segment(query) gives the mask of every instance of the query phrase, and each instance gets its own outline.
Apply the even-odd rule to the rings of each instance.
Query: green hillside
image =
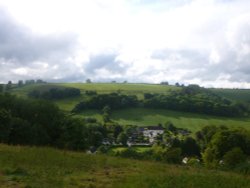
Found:
[[[29,92],[34,89],[44,89],[54,87],[71,87],[80,89],[82,93],[87,90],[95,91],[99,93],[103,93],[120,92],[126,94],[133,95],[137,95],[138,97],[142,97],[144,93],[161,93],[163,94],[168,92],[171,90],[177,90],[181,88],[179,88],[174,86],[170,86],[154,84],[134,84],[106,83],[87,83],[89,84],[83,83],[59,83],[55,84],[39,84],[29,85],[18,88],[13,89],[11,93],[16,94],[20,96],[26,96],[28,92]]]
[[[194,132],[198,130],[207,125],[224,125],[232,127],[240,127],[250,128],[250,118],[231,118],[219,117],[207,115],[191,113],[180,112],[167,110],[155,109],[149,109],[135,108],[133,109],[127,109],[112,111],[112,119],[122,124],[151,125],[155,125],[159,123],[164,123],[167,121],[171,121],[178,127],[187,128]],[[107,83],[93,83],[89,84],[81,83],[59,83],[57,84],[39,84],[29,85],[18,88],[13,89],[12,93],[18,96],[27,97],[27,93],[35,89],[42,90],[47,90],[53,87],[63,88],[68,87],[76,88],[80,89],[82,94],[87,90],[92,91],[96,91],[99,93],[104,93],[119,92],[125,94],[132,95],[136,95],[140,98],[142,98],[144,93],[156,93],[163,94],[168,92],[172,90],[179,90],[179,87],[162,85],[150,84],[129,84]],[[215,93],[221,96],[234,100],[238,100],[244,102],[248,102],[250,94],[250,90],[230,89],[210,89]],[[82,100],[83,96],[68,98],[54,101],[59,107],[61,109],[67,113],[71,111],[77,103],[78,103]],[[94,117],[102,121],[101,111],[93,110],[86,110],[82,113],[75,116],[78,117]]]
[[[125,94],[133,94],[140,96],[144,93],[162,93],[162,94],[166,93],[170,90],[179,90],[180,88],[175,86],[171,86],[155,84],[138,84],[122,83],[124,84],[118,83],[87,83],[89,84],[83,83],[53,83],[49,84],[37,84],[24,86],[20,88],[16,88],[12,91],[13,93],[21,96],[25,96],[27,93],[33,89],[38,88],[55,87],[53,86],[60,87],[70,87],[79,88],[82,92],[86,90],[94,90],[100,93],[105,93],[116,92],[118,91]],[[219,95],[233,100],[238,100],[244,102],[249,102],[250,98],[250,89],[210,89],[210,90]]]
[[[100,155],[94,155],[75,152],[64,151],[48,148],[41,148],[14,146],[0,145],[0,188],[7,188],[55,188],[63,187],[71,188],[75,188],[83,187],[90,188],[94,187],[99,188],[111,187],[120,188],[134,188],[138,187],[149,188],[160,188],[173,187],[182,188],[186,187],[213,188],[247,188],[250,184],[250,177],[228,172],[207,170],[199,168],[171,165],[153,162],[124,159]]]
[[[230,98],[228,99],[235,100],[243,102],[248,102],[249,104],[250,100],[250,89],[212,89],[210,90],[217,94],[223,97]]]
[[[165,124],[168,121],[170,121],[175,125],[180,128],[186,128],[194,132],[198,131],[203,127],[209,125],[214,125],[219,126],[224,125],[232,128],[239,127],[243,127],[250,130],[250,118],[232,118],[212,116],[200,114],[189,113],[172,111],[168,110],[135,108],[133,109],[116,110],[112,113],[111,118],[115,121],[121,124],[126,125],[136,125],[140,126],[151,125],[156,125],[159,123]],[[92,117],[96,118],[100,121],[102,121],[102,116],[101,111],[93,110],[88,110],[84,112],[74,116],[79,118],[88,117]]]

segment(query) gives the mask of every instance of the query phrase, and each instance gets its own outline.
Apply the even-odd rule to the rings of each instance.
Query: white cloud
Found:
[[[27,68],[31,69],[42,77],[48,79],[53,77],[65,81],[84,81],[87,76],[98,81],[115,79],[142,82],[159,82],[166,79],[171,82],[196,83],[207,86],[213,85],[217,87],[223,86],[232,87],[248,87],[250,80],[250,64],[249,60],[250,52],[250,17],[249,13],[250,1],[244,0],[233,1],[215,0],[172,0],[168,1],[158,0],[153,2],[146,0],[108,0],[104,1],[98,0],[55,0],[51,1],[25,0],[20,1],[16,0],[0,0],[0,4],[10,13],[15,20],[15,26],[19,31],[30,29],[27,33],[33,36],[43,36],[47,40],[49,36],[54,36],[49,39],[53,42],[46,47],[54,49],[49,56],[45,55],[46,51],[40,51],[41,46],[31,53],[31,59],[24,58],[26,66],[15,67],[17,60],[10,59],[0,62],[7,64],[4,75],[12,79],[25,78]],[[62,36],[66,33],[71,33],[76,36],[73,44],[66,39],[61,43],[52,38],[56,36]],[[35,62],[46,60],[47,67],[41,64],[34,66]],[[14,56],[20,58],[17,48],[13,46]],[[111,59],[105,59],[105,54],[111,54]],[[68,53],[58,59],[58,54]],[[64,51],[70,45],[72,50]],[[7,22],[12,20],[6,17]],[[2,51],[0,45],[0,57]],[[224,77],[221,75],[229,75]],[[59,40],[64,40],[60,37]]]

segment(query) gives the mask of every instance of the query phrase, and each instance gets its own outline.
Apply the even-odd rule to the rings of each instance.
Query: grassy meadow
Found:
[[[250,130],[250,118],[232,118],[213,116],[198,114],[181,112],[165,110],[155,109],[133,108],[131,109],[126,109],[113,111],[111,115],[111,119],[124,125],[136,125],[140,126],[151,125],[156,125],[159,123],[163,124],[170,120],[176,127],[182,128],[186,128],[194,132],[198,131],[203,127],[207,125],[213,125],[217,126],[224,125],[230,127],[243,127]],[[102,121],[102,116],[101,111],[93,110],[88,110],[84,112],[74,116],[79,118],[88,117],[94,117],[101,121]]]
[[[237,174],[230,172],[225,172],[213,170],[209,170],[185,166],[181,166],[171,165],[154,162],[116,158],[108,156],[86,154],[78,152],[62,151],[49,148],[43,148],[14,146],[0,145],[0,188],[58,188],[62,187],[73,188],[103,188],[107,187],[124,188],[134,188],[138,187],[149,188],[164,188],[171,187],[190,188],[194,187],[205,188],[247,188],[250,184],[250,177]]]

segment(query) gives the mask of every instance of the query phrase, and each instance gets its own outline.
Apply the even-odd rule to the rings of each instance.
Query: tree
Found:
[[[122,132],[123,133],[120,133],[117,139],[117,142],[120,143],[124,146],[128,145],[127,144],[128,136],[127,137],[126,133]]]
[[[189,156],[200,156],[200,149],[197,143],[196,144],[196,140],[191,137],[186,137],[183,142],[182,145],[182,155]]]
[[[204,151],[206,148],[208,144],[212,139],[212,138],[216,132],[220,131],[221,130],[225,130],[228,128],[221,126],[222,127],[210,126],[206,126],[204,127],[199,131],[195,133],[196,139],[198,142],[202,151]]]
[[[219,164],[217,162],[223,159],[225,155],[228,156],[226,155],[230,156],[228,158],[232,157],[234,153],[240,153],[239,150],[234,150],[234,148],[240,148],[244,155],[250,155],[250,132],[244,129],[238,129],[234,130],[221,130],[216,133],[212,138],[212,139],[208,145],[203,155],[203,159],[205,163],[205,165],[211,167],[209,166],[214,167]],[[229,151],[233,150],[232,152]],[[229,164],[231,164],[230,161]]]
[[[86,79],[86,83],[92,83],[90,79],[88,79],[90,78]]]
[[[172,122],[169,121],[164,124],[165,129],[173,133],[176,133],[177,132],[177,128],[174,126]]]
[[[4,87],[1,83],[0,86],[0,93],[4,91]]]
[[[36,82],[36,83],[40,84],[43,83],[47,83],[41,79],[37,79]]]
[[[10,125],[11,119],[12,118],[11,115],[10,111],[9,111],[5,109],[1,109],[0,107],[0,143],[7,143],[8,141],[9,136],[11,129]]]
[[[6,86],[6,90],[10,90],[12,86],[12,81],[8,81],[7,85]]]
[[[102,109],[103,113],[103,119],[104,123],[109,122],[110,122],[111,108],[107,105]]]
[[[167,149],[164,153],[163,151],[162,157],[163,161],[170,163],[178,164],[181,163],[181,148],[171,148]]]
[[[164,81],[159,84],[163,85],[168,85],[170,84],[166,81]]]
[[[247,158],[245,154],[243,152],[239,147],[235,147],[237,148],[234,148],[226,153],[223,157],[223,161],[226,166],[230,168],[232,168],[241,163],[245,162]]]
[[[18,87],[24,86],[23,85],[23,80],[19,80],[18,83]]]
[[[34,84],[35,82],[36,81],[32,79],[30,80],[25,80],[25,84],[27,85],[30,84]]]

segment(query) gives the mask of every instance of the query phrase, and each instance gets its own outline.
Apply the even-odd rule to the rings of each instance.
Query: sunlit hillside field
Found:
[[[169,187],[184,188],[188,187],[203,188],[247,188],[250,184],[250,177],[230,172],[215,171],[185,166],[179,166],[153,162],[132,160],[100,155],[98,154],[94,155],[77,152],[62,151],[49,148],[44,148],[28,147],[0,145],[0,188],[60,188],[77,188],[81,187],[92,188],[135,188],[139,187],[148,188],[165,188]]]
[[[213,116],[198,114],[181,112],[165,110],[155,109],[133,108],[135,109],[126,109],[113,111],[111,115],[112,120],[124,125],[136,125],[140,126],[151,125],[156,125],[159,123],[163,124],[170,121],[176,126],[182,128],[186,128],[194,132],[198,131],[203,127],[207,125],[214,125],[219,126],[224,125],[233,128],[239,127],[243,127],[250,130],[250,118],[233,118]],[[95,110],[88,110],[74,116],[80,118],[89,117],[94,117],[101,121],[102,121],[102,112]]]

